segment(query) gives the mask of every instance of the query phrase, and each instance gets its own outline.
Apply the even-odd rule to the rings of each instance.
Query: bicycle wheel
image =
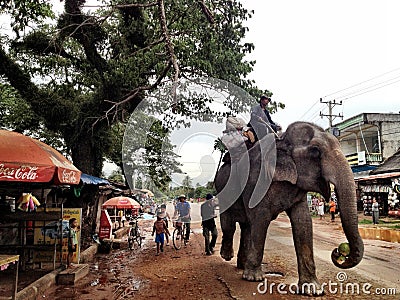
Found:
[[[177,250],[181,249],[183,240],[183,237],[182,230],[175,228],[173,232],[173,237],[172,235],[173,240],[173,244],[175,249]]]

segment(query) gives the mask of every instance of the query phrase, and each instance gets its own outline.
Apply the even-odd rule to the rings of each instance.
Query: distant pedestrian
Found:
[[[329,205],[329,209],[331,216],[331,222],[334,222],[335,220],[336,204],[334,200],[332,199],[330,199]]]
[[[324,217],[325,218],[324,212],[325,208],[324,201],[322,198],[318,198],[318,206],[317,208],[318,214],[320,218],[321,221]]]
[[[207,194],[205,202],[201,206],[201,214],[202,220],[203,234],[205,241],[205,251],[206,255],[210,255],[214,253],[214,249],[218,233],[215,222],[214,218],[216,217],[215,212],[215,205],[213,200],[213,196],[211,194]],[[212,237],[210,243],[210,232]]]
[[[161,250],[161,252],[163,252],[164,242],[164,234],[170,234],[166,225],[164,221],[161,217],[159,213],[157,216],[157,220],[154,222],[153,227],[152,235],[153,237],[155,233],[156,234],[155,238],[156,246],[157,244],[156,256],[158,256]]]
[[[377,202],[375,196],[372,201],[372,212],[373,224],[375,224],[375,225],[379,223],[379,203]]]
[[[124,214],[123,210],[119,210],[118,213],[118,218],[119,228],[120,228],[123,221]]]
[[[317,210],[318,206],[318,200],[316,196],[313,196],[312,199],[312,210],[314,214],[318,214]]]

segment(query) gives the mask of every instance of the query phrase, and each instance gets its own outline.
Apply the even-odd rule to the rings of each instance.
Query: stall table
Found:
[[[12,292],[12,294],[11,299],[16,300],[18,281],[18,267],[19,255],[4,255],[0,254],[0,266],[1,270],[7,269],[9,265],[13,263],[14,264],[15,282]]]

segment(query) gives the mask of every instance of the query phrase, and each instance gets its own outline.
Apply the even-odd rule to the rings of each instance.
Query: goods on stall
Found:
[[[36,210],[37,206],[40,206],[40,202],[37,200],[35,196],[34,196],[30,193],[23,193],[19,199],[18,199],[17,203],[19,203],[18,208],[19,209],[23,211],[28,212]]]

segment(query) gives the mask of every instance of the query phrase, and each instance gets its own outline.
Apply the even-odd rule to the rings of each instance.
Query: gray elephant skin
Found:
[[[227,182],[231,174],[238,172],[238,168],[234,169],[230,162],[225,162],[216,173],[215,184],[218,194],[220,206],[220,221],[223,234],[220,255],[226,260],[230,260],[233,256],[233,236],[238,222],[241,229],[240,243],[237,258],[237,268],[244,269],[242,278],[251,281],[263,281],[263,274],[261,267],[264,251],[264,245],[269,224],[282,212],[286,212],[290,219],[298,266],[299,285],[312,283],[319,286],[316,275],[313,251],[312,222],[306,198],[307,192],[318,192],[328,200],[330,196],[330,183],[334,184],[343,229],[350,246],[350,253],[346,261],[340,264],[334,258],[335,248],[332,253],[332,262],[338,267],[344,269],[356,266],[362,259],[364,246],[358,231],[358,226],[355,183],[351,169],[341,150],[339,142],[335,137],[318,126],[307,122],[296,122],[291,124],[276,142],[276,164],[271,183],[261,200],[256,206],[250,204],[252,193],[260,182],[262,164],[265,160],[258,141],[248,152],[249,171],[244,186],[239,195],[235,194],[239,184],[234,184],[235,188],[230,192],[226,190]],[[241,173],[234,176],[243,176]],[[225,188],[225,193],[221,192]]]

